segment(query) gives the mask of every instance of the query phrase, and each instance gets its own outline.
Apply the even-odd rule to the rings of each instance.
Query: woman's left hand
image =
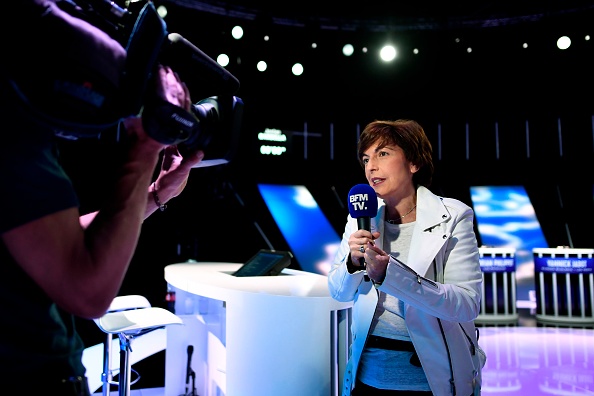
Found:
[[[368,242],[366,251],[364,256],[365,258],[367,274],[375,283],[381,283],[385,280],[387,266],[389,262],[389,255],[384,251],[373,244]]]

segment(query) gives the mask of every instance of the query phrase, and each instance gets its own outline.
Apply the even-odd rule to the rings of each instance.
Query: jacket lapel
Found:
[[[451,217],[441,198],[437,196],[425,187],[420,186],[417,190],[417,223],[414,230],[408,257],[405,263],[419,274],[424,275],[440,250],[449,237],[449,231],[447,228],[446,223]],[[384,201],[380,200],[377,215],[371,222],[371,232],[379,231],[382,237],[384,233],[384,222],[386,207]],[[383,237],[375,241],[376,245],[383,250]]]
[[[441,198],[435,195],[424,187],[419,187],[417,191],[417,203],[418,207],[417,216],[417,223],[412,236],[407,265],[413,269],[419,274],[424,275],[440,250],[449,237],[449,231],[446,226],[446,223],[451,217],[444,204]]]

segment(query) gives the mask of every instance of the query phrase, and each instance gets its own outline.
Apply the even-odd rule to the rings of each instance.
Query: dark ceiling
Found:
[[[160,3],[174,4],[202,12],[246,20],[267,19],[278,25],[305,26],[315,25],[329,29],[366,29],[370,31],[442,29],[459,28],[474,28],[500,26],[540,21],[550,18],[575,15],[594,9],[594,2],[581,0],[529,0],[477,1],[467,0],[449,1],[431,0],[409,1],[365,0],[363,5],[359,2],[341,2],[340,6],[335,3],[311,0],[296,1],[291,3],[250,0],[217,1],[212,0],[165,0]]]
[[[493,97],[497,94],[521,87],[539,98],[544,97],[540,91],[559,85],[565,94],[575,84],[566,78],[579,78],[584,70],[590,75],[592,40],[587,40],[594,18],[594,0],[514,0],[488,1],[474,0],[440,1],[432,0],[403,1],[369,0],[355,3],[343,2],[337,6],[331,2],[304,0],[290,3],[253,0],[155,0],[155,5],[166,5],[170,11],[166,19],[170,31],[178,32],[214,58],[222,51],[230,55],[231,63],[225,67],[242,81],[242,95],[255,94],[273,98],[280,86],[297,101],[299,96],[312,100],[311,92],[332,92],[337,97],[361,97],[360,91],[365,93],[374,92],[374,99],[395,101],[391,88],[422,95],[422,102],[426,107],[428,98],[437,98],[443,92],[458,92],[466,98],[476,95]],[[399,60],[390,67],[379,68],[373,56],[388,39],[399,46]],[[572,48],[562,53],[555,46],[560,35],[571,35]],[[295,62],[303,62],[307,71],[297,80],[287,72]],[[245,34],[241,41],[231,40],[229,31],[235,24],[242,24]],[[352,43],[357,51],[347,60],[339,50],[346,41]],[[266,60],[269,66],[265,74],[256,71],[255,66],[258,60]],[[571,71],[565,79],[549,78],[567,71]],[[310,46],[314,40],[318,46],[314,51]],[[262,39],[264,35],[271,37],[266,43]],[[409,95],[406,102],[415,103]],[[528,50],[521,46],[527,42]],[[541,77],[546,75],[546,85]]]

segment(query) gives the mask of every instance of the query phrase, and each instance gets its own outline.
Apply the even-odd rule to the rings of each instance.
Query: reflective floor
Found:
[[[487,361],[483,371],[483,380],[482,395],[487,396],[505,395],[509,396],[516,395],[558,395],[562,396],[577,395],[594,395],[594,329],[542,327],[482,327],[479,343],[487,354]]]
[[[146,389],[131,390],[130,392],[130,396],[164,396],[165,393],[164,388],[148,388]],[[118,392],[117,391],[113,391],[109,393],[109,396],[119,396]],[[93,395],[97,396],[102,395],[102,391],[98,391],[98,392]]]
[[[487,354],[487,361],[483,371],[482,396],[535,396],[546,395],[569,396],[594,395],[594,327],[574,327],[538,324],[528,315],[521,315],[519,323],[512,325],[484,325],[479,327],[480,331],[479,343]],[[134,389],[130,396],[164,396],[164,388]],[[117,396],[117,391],[110,394]]]

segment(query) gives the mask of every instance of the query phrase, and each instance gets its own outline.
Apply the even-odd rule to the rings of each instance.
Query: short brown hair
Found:
[[[421,185],[427,187],[431,184],[434,171],[434,166],[432,160],[432,146],[421,125],[414,120],[401,119],[393,121],[383,120],[377,120],[372,122],[367,125],[361,134],[357,147],[358,159],[364,169],[364,164],[362,158],[363,153],[370,147],[377,142],[381,148],[391,145],[398,145],[403,151],[407,160],[418,167],[418,171],[413,176],[413,182],[416,186]]]

